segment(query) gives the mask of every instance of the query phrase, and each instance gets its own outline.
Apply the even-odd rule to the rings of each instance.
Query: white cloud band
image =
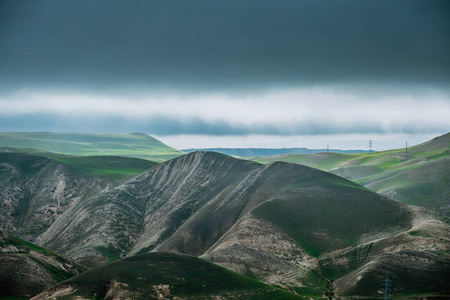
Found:
[[[282,89],[244,94],[232,93],[201,93],[197,94],[163,93],[150,93],[134,98],[130,98],[122,95],[117,97],[91,94],[24,92],[7,97],[0,98],[0,116],[17,117],[29,115],[44,115],[51,118],[89,118],[125,120],[129,122],[147,124],[150,118],[161,120],[165,118],[169,121],[175,120],[178,124],[170,130],[161,133],[166,135],[191,133],[189,127],[214,126],[224,126],[224,130],[215,133],[226,135],[228,129],[233,135],[257,134],[278,134],[282,135],[339,133],[384,132],[444,131],[450,128],[450,99],[448,93],[439,90],[421,89],[413,92],[399,91],[390,93],[386,91],[375,93],[361,89],[357,91],[334,87],[317,87],[300,89]],[[192,130],[192,134],[206,133]]]

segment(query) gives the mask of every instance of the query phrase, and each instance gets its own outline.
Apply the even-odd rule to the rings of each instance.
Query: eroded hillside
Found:
[[[199,256],[251,277],[287,288],[317,296],[334,293],[367,295],[376,295],[377,290],[360,290],[356,287],[345,288],[344,278],[353,272],[361,271],[359,281],[378,281],[384,265],[375,263],[387,255],[395,258],[402,270],[409,270],[409,261],[401,251],[418,251],[429,258],[431,263],[441,266],[443,275],[448,262],[449,240],[447,219],[431,214],[419,213],[405,205],[377,194],[341,177],[297,164],[277,163],[263,165],[209,152],[196,152],[169,161],[147,171],[126,183],[78,203],[66,211],[39,239],[40,243],[83,263],[94,266],[123,257],[149,252],[173,252]],[[438,223],[429,242],[435,246],[421,248],[417,246],[425,242],[431,228],[417,226],[421,224]],[[432,292],[422,285],[418,292]],[[435,290],[438,294],[443,292],[442,284]]]
[[[37,246],[1,231],[0,232],[0,298],[17,297],[21,297],[28,298],[57,283],[87,270],[88,269],[49,250]]]
[[[441,215],[411,207],[378,194],[342,177],[298,164],[278,162],[265,165],[210,152],[195,152],[171,160],[150,168],[138,176],[119,181],[94,173],[95,165],[78,165],[78,169],[51,157],[21,153],[2,153],[2,184],[7,192],[2,194],[4,207],[2,226],[23,234],[37,237],[38,243],[89,267],[97,267],[120,259],[153,252],[171,252],[200,257],[252,278],[310,297],[327,297],[334,294],[378,297],[380,283],[387,273],[397,285],[392,290],[400,295],[408,295],[410,289],[417,295],[445,295],[450,257],[450,221]]]
[[[67,165],[61,163],[49,157],[20,153],[0,152],[0,203],[1,207],[0,224],[1,229],[27,238],[31,240],[44,232],[69,208],[80,200],[104,191],[112,187],[114,183],[105,177],[79,173],[73,170]]]

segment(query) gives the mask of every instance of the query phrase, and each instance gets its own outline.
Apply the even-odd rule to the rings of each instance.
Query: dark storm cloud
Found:
[[[387,1],[281,0],[237,1],[233,0],[197,1],[95,1],[88,0],[68,1],[30,1],[2,0],[0,6],[0,89],[4,92],[27,88],[65,88],[99,90],[99,91],[147,88],[180,88],[209,89],[258,87],[264,85],[298,85],[316,83],[337,83],[353,81],[374,82],[392,81],[401,84],[421,83],[442,86],[450,82],[450,2],[430,0]]]

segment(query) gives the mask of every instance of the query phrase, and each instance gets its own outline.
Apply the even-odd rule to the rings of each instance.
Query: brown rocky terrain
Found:
[[[86,174],[81,174],[73,170],[68,166],[48,157],[19,153],[0,152],[0,209],[0,229],[23,237],[33,241],[36,237],[44,232],[70,207],[82,199],[104,191],[112,187],[114,183],[104,177]]]

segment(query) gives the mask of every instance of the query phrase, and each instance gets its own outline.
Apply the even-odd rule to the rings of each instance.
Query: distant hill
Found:
[[[35,132],[0,132],[0,147],[18,147],[33,148],[70,155],[95,155],[124,156],[148,159],[160,162],[182,155],[184,153],[168,146],[147,134],[141,133],[101,134],[71,133]]]
[[[253,160],[264,163],[279,161],[298,163],[333,173],[358,183],[374,191],[409,204],[426,207],[444,215],[450,216],[450,162],[450,133],[441,136],[422,144],[404,149],[385,151],[375,153],[355,154],[329,153],[280,155],[268,157],[261,157]]]
[[[210,151],[232,156],[247,157],[260,157],[277,155],[288,154],[307,154],[323,152],[346,153],[365,153],[369,151],[361,150],[350,150],[328,149],[319,149],[297,148],[206,148],[202,149],[182,149],[182,151],[186,153],[190,153],[198,151]]]
[[[96,299],[239,299],[246,300],[307,299],[275,287],[267,285],[198,258],[194,257],[168,253],[150,253],[135,256],[91,270],[55,286],[32,298],[33,300],[50,299],[90,299],[94,294]]]
[[[38,246],[1,231],[0,232],[0,299],[29,299],[30,297],[51,286],[87,270],[87,268],[77,264],[72,261],[57,254],[50,250]]]

